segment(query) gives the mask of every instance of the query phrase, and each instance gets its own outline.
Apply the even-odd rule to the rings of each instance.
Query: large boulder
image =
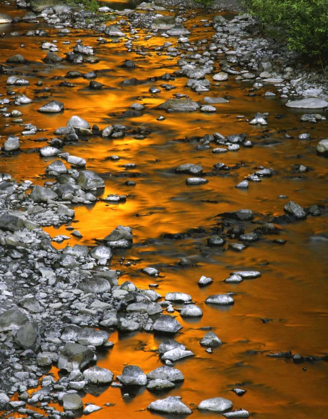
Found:
[[[177,333],[178,331],[182,329],[182,327],[180,323],[175,319],[169,315],[160,315],[155,322],[153,328],[155,332],[173,334]]]
[[[81,410],[83,407],[83,402],[81,398],[78,394],[72,394],[68,393],[63,396],[63,404],[64,410],[74,411]]]
[[[18,329],[26,323],[28,322],[28,317],[18,309],[14,308],[6,311],[0,315],[0,332],[3,332],[12,330],[16,330]]]
[[[67,343],[61,351],[58,362],[58,368],[67,370],[69,373],[75,369],[80,369],[86,366],[89,362],[93,360],[94,353],[88,348],[82,345],[73,343]]]
[[[58,198],[57,194],[48,188],[45,188],[39,185],[35,185],[32,190],[30,197],[33,201],[38,202],[48,202],[50,201]]]
[[[126,366],[125,366],[121,375],[117,377],[122,384],[128,386],[145,386],[147,383],[147,377],[145,373],[140,369],[140,367],[132,365],[128,365]]]
[[[95,190],[104,188],[105,185],[104,180],[95,173],[93,171],[85,170],[80,172],[78,179],[78,184],[85,190]]]
[[[113,374],[110,370],[96,366],[94,366],[84,371],[83,374],[84,378],[89,382],[95,384],[109,384],[112,382],[113,378]]]

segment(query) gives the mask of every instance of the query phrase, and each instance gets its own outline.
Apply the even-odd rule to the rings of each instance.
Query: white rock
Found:
[[[327,107],[328,107],[328,102],[322,99],[312,98],[306,98],[308,99],[304,99],[296,101],[287,101],[286,106],[290,108],[313,109],[323,109]]]
[[[215,397],[217,398],[213,398],[202,401],[198,406],[198,409],[201,410],[214,412],[221,413],[225,412],[230,409],[231,409],[233,405],[231,401],[220,397]]]

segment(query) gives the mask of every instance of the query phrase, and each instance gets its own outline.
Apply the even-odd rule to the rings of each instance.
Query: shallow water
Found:
[[[24,123],[31,123],[44,130],[33,136],[20,136],[22,152],[14,156],[0,156],[1,172],[9,173],[18,180],[28,179],[43,185],[45,168],[54,159],[41,159],[38,153],[28,151],[46,144],[41,138],[51,139],[57,126],[65,126],[70,117],[76,114],[101,128],[114,123],[121,123],[133,128],[149,127],[152,133],[142,141],[129,136],[117,140],[94,137],[74,145],[66,146],[64,150],[87,159],[87,168],[105,176],[106,186],[103,197],[110,193],[126,194],[128,198],[125,204],[112,205],[101,202],[89,207],[75,206],[77,223],[72,224],[84,235],[82,239],[71,238],[68,243],[93,245],[120,224],[133,227],[134,248],[114,256],[111,267],[124,271],[120,281],[131,280],[139,287],[147,288],[150,283],[159,282],[158,292],[181,291],[189,293],[205,313],[199,321],[186,321],[176,312],[177,319],[185,327],[175,338],[195,353],[195,357],[175,364],[185,375],[185,382],[168,394],[181,396],[186,404],[197,404],[203,399],[220,396],[233,400],[235,409],[246,408],[254,417],[273,418],[296,418],[325,417],[327,408],[326,385],[328,366],[324,361],[295,365],[292,360],[267,358],[269,352],[291,351],[306,356],[328,354],[327,322],[328,318],[327,241],[314,241],[311,236],[328,230],[327,217],[310,217],[305,221],[283,226],[279,236],[265,236],[241,253],[205,247],[209,230],[221,220],[215,216],[222,212],[248,208],[268,217],[282,214],[284,204],[290,199],[305,207],[327,201],[327,160],[316,155],[315,148],[319,139],[327,137],[328,121],[313,124],[299,122],[301,112],[288,110],[278,96],[269,100],[263,97],[266,90],[275,91],[274,87],[268,86],[256,92],[255,98],[247,96],[252,84],[238,83],[230,77],[229,81],[213,87],[209,93],[198,94],[185,87],[186,78],[169,81],[178,88],[153,95],[148,92],[149,86],[158,86],[165,81],[149,82],[140,86],[121,87],[120,82],[127,78],[147,79],[178,70],[177,59],[156,52],[154,48],[167,40],[161,37],[144,40],[142,30],[137,45],[144,48],[148,55],[142,56],[126,52],[122,41],[98,46],[96,34],[75,30],[69,35],[70,45],[64,45],[56,30],[48,28],[50,37],[5,37],[0,40],[1,62],[19,52],[32,63],[18,67],[31,84],[26,87],[15,87],[11,89],[33,98],[33,104],[17,107],[23,114]],[[110,338],[116,346],[107,353],[103,353],[98,364],[118,375],[126,364],[139,365],[146,373],[161,365],[156,350],[162,339],[146,333],[123,336],[115,332]],[[149,403],[158,398],[145,390],[125,400],[119,389],[109,387],[94,395],[87,394],[82,400],[103,406],[102,410],[92,414],[92,418],[154,417],[146,409]],[[217,106],[217,114],[167,114],[153,108],[179,91],[198,101],[207,96],[229,96],[230,103]],[[83,38],[83,43],[94,47],[100,63],[77,65],[46,65],[41,61],[47,53],[40,48],[43,40],[58,40],[60,55],[71,50],[77,39]],[[224,135],[245,132],[254,144],[253,148],[216,156],[209,150],[197,151],[193,137],[199,137],[218,131]],[[219,160],[231,167],[242,162],[242,167],[217,176],[205,176],[210,181],[207,185],[191,187],[185,184],[186,175],[175,175],[174,168],[183,163],[200,163],[208,173]],[[89,81],[82,78],[71,80],[76,86],[72,88],[57,87],[61,80],[52,80],[56,76],[63,76],[70,70],[86,71],[110,69],[96,78],[107,87],[100,91],[88,90]],[[274,177],[250,184],[248,191],[235,190],[235,185],[261,165],[275,169]],[[226,311],[205,305],[204,301],[209,294],[235,292],[235,305]],[[225,344],[209,355],[198,343],[206,332],[199,329],[209,325]],[[245,268],[260,270],[263,277],[233,285],[222,282],[231,272]],[[63,100],[66,109],[62,114],[51,116],[39,114],[36,109],[51,99]],[[147,110],[142,117],[122,119],[110,114],[124,112],[135,100],[145,105]],[[1,146],[8,134],[19,134],[23,128],[0,115]],[[181,233],[199,226],[208,232],[179,240],[163,239],[163,233]],[[199,24],[192,39],[209,37],[213,33],[211,28],[202,28],[202,15],[189,20],[188,25]],[[270,113],[267,128],[253,127],[247,122],[258,111]],[[3,32],[20,31],[44,27],[41,21],[37,24],[24,23],[4,28]],[[144,266],[155,266],[161,271],[159,279],[151,278],[140,272]],[[302,164],[315,169],[301,176],[290,171],[293,164]],[[182,268],[177,263],[183,257],[195,257],[197,267]],[[203,274],[215,280],[211,286],[200,289],[196,283]],[[41,78],[51,93],[37,93],[35,83]],[[120,66],[127,59],[133,59],[138,67],[130,72]],[[26,12],[2,5],[0,11],[23,16]],[[52,235],[69,234],[65,225],[58,229],[45,228]],[[0,74],[0,93],[6,98],[6,75]],[[244,388],[247,392],[241,399],[230,390],[235,387]],[[303,132],[311,132],[312,140],[303,142],[296,137]],[[288,240],[284,247],[271,242],[277,237]],[[120,265],[121,256],[135,263],[130,266]],[[194,410],[194,417],[217,417]],[[138,165],[135,169],[125,170],[123,165],[131,162]],[[124,182],[130,178],[137,183],[135,187],[127,187]],[[115,162],[106,159],[117,154],[121,159]],[[284,139],[287,130],[295,139]],[[288,195],[288,200],[278,199],[281,194]],[[165,115],[165,121],[156,121],[160,115]],[[236,119],[237,115],[245,115],[245,120]],[[276,119],[277,114],[287,115],[282,119]],[[272,319],[267,324],[260,319]],[[115,403],[107,408],[104,403]]]

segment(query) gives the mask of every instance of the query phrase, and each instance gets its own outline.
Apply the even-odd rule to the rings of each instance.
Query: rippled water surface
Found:
[[[50,37],[5,37],[0,40],[1,63],[18,52],[31,62],[18,67],[31,86],[11,88],[34,99],[32,104],[19,107],[25,123],[31,123],[44,130],[33,136],[20,136],[22,153],[12,156],[0,156],[1,171],[9,173],[18,180],[28,179],[43,185],[45,168],[53,159],[43,159],[33,150],[46,144],[57,127],[64,126],[72,115],[78,115],[101,128],[114,123],[121,123],[132,128],[147,127],[152,133],[142,141],[131,135],[121,139],[105,139],[95,136],[66,147],[64,151],[87,159],[87,168],[105,176],[106,186],[103,196],[112,193],[127,195],[127,203],[115,205],[99,202],[92,206],[76,206],[76,227],[83,235],[82,239],[70,238],[69,243],[93,245],[120,224],[133,227],[134,247],[113,257],[112,268],[124,271],[120,281],[131,280],[140,288],[158,281],[158,292],[181,291],[190,294],[204,312],[199,321],[187,321],[175,313],[183,328],[175,338],[195,353],[195,357],[176,364],[185,376],[185,382],[168,394],[181,396],[186,404],[197,404],[203,399],[220,396],[232,399],[235,408],[246,408],[254,417],[273,418],[302,418],[327,417],[327,363],[323,361],[294,364],[292,360],[267,358],[269,352],[291,351],[306,356],[321,356],[327,354],[328,342],[327,326],[328,308],[327,257],[328,241],[313,239],[314,234],[327,232],[327,217],[310,217],[305,221],[281,226],[280,237],[288,241],[284,246],[272,243],[276,236],[264,236],[241,253],[205,247],[208,232],[220,222],[219,213],[246,208],[252,209],[257,219],[282,214],[286,199],[277,199],[282,194],[305,207],[327,202],[327,160],[317,156],[315,150],[318,140],[327,136],[327,120],[314,124],[300,122],[301,113],[287,109],[277,95],[274,99],[263,98],[266,90],[274,91],[276,87],[266,86],[249,97],[251,84],[239,83],[233,79],[211,87],[210,93],[196,93],[185,87],[186,78],[175,78],[176,89],[153,95],[149,93],[150,86],[159,86],[163,81],[148,82],[138,86],[121,86],[122,80],[133,77],[143,80],[179,70],[176,58],[154,50],[167,40],[157,35],[145,41],[143,30],[134,47],[144,48],[146,56],[126,51],[123,40],[102,45],[97,42],[98,34],[74,29],[68,37],[60,37],[55,29],[48,28]],[[146,333],[122,336],[115,331],[110,338],[116,346],[108,352],[101,354],[98,364],[118,375],[126,364],[137,364],[147,373],[161,364],[156,350],[162,339]],[[103,406],[106,402],[115,404],[91,415],[94,419],[138,417],[153,417],[145,408],[158,397],[145,390],[124,400],[119,389],[108,387],[82,399]],[[230,103],[217,105],[217,113],[166,114],[154,108],[176,93],[184,93],[199,102],[205,96],[229,97]],[[72,49],[78,39],[93,47],[100,63],[73,66],[67,63],[48,65],[41,62],[47,53],[40,48],[43,40],[57,40],[61,56]],[[208,150],[197,151],[195,138],[216,132],[226,135],[245,132],[254,144],[253,148],[217,155]],[[201,163],[205,172],[212,172],[213,165],[220,161],[231,167],[240,164],[240,168],[215,176],[205,176],[209,181],[207,185],[191,187],[185,184],[187,175],[177,175],[173,169],[183,163]],[[54,77],[63,77],[69,70],[99,71],[97,81],[106,85],[102,91],[88,90],[89,81],[82,78],[71,80],[76,87],[64,89]],[[258,166],[274,168],[274,175],[250,186],[246,192],[234,187]],[[235,305],[223,311],[204,304],[209,294],[235,292]],[[199,344],[206,326],[211,326],[225,344],[209,355]],[[247,268],[261,271],[263,277],[233,285],[222,282],[232,271]],[[211,38],[213,28],[204,27],[201,19],[213,19],[212,14],[190,18],[187,27],[198,25],[190,39]],[[51,99],[64,101],[65,112],[52,116],[42,115],[36,110]],[[9,134],[20,134],[23,128],[0,115],[1,146]],[[146,111],[142,117],[122,119],[112,114],[120,114],[136,101],[145,105]],[[270,113],[267,127],[253,127],[247,122],[257,111]],[[22,23],[0,29],[7,34],[14,29],[22,33],[30,29],[43,28],[44,22],[30,24]],[[184,239],[172,240],[164,233],[181,233],[198,226],[205,230]],[[160,278],[151,278],[140,272],[144,266],[156,266],[160,271]],[[314,170],[302,175],[292,173],[293,164],[302,164]],[[203,274],[215,280],[209,287],[199,289],[197,282]],[[197,266],[183,268],[177,264],[182,257],[191,257]],[[0,11],[22,16],[27,12],[2,5]],[[0,74],[0,93],[7,98],[6,75]],[[58,229],[46,228],[51,235],[69,234],[65,225]],[[121,65],[127,59],[135,60],[137,68],[129,71]],[[241,399],[230,390],[235,387],[244,388],[247,392]],[[310,132],[312,140],[302,141],[297,138],[302,132]],[[119,264],[122,256],[133,263],[129,266]],[[123,166],[134,162],[138,167],[127,171]],[[216,417],[195,411],[193,417]],[[128,179],[136,181],[135,188],[124,185]],[[107,159],[112,155],[119,155],[118,162]],[[36,91],[49,86],[50,92]],[[295,138],[286,140],[286,131]],[[164,121],[156,121],[160,115],[166,116]],[[35,86],[41,78],[43,87]],[[62,44],[69,38],[71,45]],[[247,231],[257,227],[247,225]]]

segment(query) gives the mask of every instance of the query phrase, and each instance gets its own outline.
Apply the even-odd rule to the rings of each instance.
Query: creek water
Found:
[[[21,23],[0,28],[7,35],[0,40],[1,63],[16,53],[22,53],[30,64],[18,66],[31,85],[12,89],[34,99],[32,104],[19,107],[24,123],[31,123],[44,130],[33,136],[20,136],[22,153],[11,156],[0,156],[1,171],[11,174],[18,181],[27,179],[42,185],[46,179],[45,169],[54,159],[42,159],[33,149],[45,145],[57,127],[64,126],[73,114],[101,127],[118,122],[133,128],[143,127],[151,129],[151,134],[142,140],[129,136],[119,139],[104,139],[95,136],[64,149],[87,160],[87,168],[104,176],[106,185],[103,196],[114,193],[127,195],[127,202],[114,205],[102,202],[89,206],[77,206],[74,226],[83,234],[83,239],[71,237],[69,244],[93,245],[120,224],[133,227],[134,245],[132,249],[115,255],[110,266],[123,272],[120,281],[131,280],[139,287],[147,288],[150,283],[158,282],[157,291],[163,295],[171,291],[187,292],[203,311],[203,318],[189,322],[175,313],[183,328],[175,337],[196,355],[176,364],[185,376],[185,381],[168,394],[180,396],[186,404],[197,404],[204,399],[219,396],[232,400],[235,409],[246,408],[254,417],[273,418],[300,418],[327,417],[327,362],[318,361],[295,364],[292,359],[275,359],[267,357],[269,353],[287,351],[304,356],[323,356],[328,351],[328,289],[327,240],[312,237],[328,230],[327,217],[309,217],[304,221],[282,226],[279,237],[287,241],[284,246],[272,242],[277,236],[264,236],[241,253],[205,246],[209,230],[219,224],[218,213],[248,208],[263,219],[282,214],[285,203],[292,200],[305,207],[327,202],[327,160],[316,155],[317,140],[327,137],[328,121],[312,124],[300,121],[301,112],[288,110],[280,98],[266,99],[263,92],[277,90],[272,86],[266,86],[252,94],[252,83],[237,83],[233,78],[211,87],[210,93],[196,93],[185,87],[186,78],[177,78],[171,82],[177,89],[150,94],[150,86],[159,86],[164,81],[155,81],[136,86],[122,86],[121,81],[133,77],[142,80],[178,70],[177,58],[155,51],[167,40],[157,35],[146,41],[141,29],[133,46],[146,51],[145,56],[127,51],[122,40],[101,44],[97,43],[98,34],[75,29],[62,38],[55,29],[48,28],[48,37],[7,36],[13,29],[23,34],[26,30],[45,28],[41,19],[38,23]],[[126,364],[139,365],[146,373],[162,365],[156,351],[162,338],[146,333],[123,335],[116,332],[109,336],[115,347],[99,356],[98,365],[109,369],[117,376]],[[91,416],[96,419],[154,416],[145,409],[157,396],[144,389],[126,399],[117,388],[108,387],[83,396],[84,403],[92,402],[104,408]],[[45,51],[39,48],[44,40],[57,40],[61,56],[72,49],[78,39],[93,47],[100,60],[97,64],[73,65],[65,62],[55,65],[44,64]],[[205,96],[229,97],[230,103],[217,105],[216,114],[190,113],[167,113],[154,108],[177,93],[183,93],[198,102]],[[208,150],[196,150],[196,138],[215,132],[228,135],[245,132],[254,144],[253,148],[217,155]],[[205,172],[211,172],[213,165],[220,161],[230,167],[241,166],[218,176],[208,176],[209,184],[191,187],[185,184],[187,175],[176,174],[174,168],[185,163],[201,164]],[[89,90],[87,79],[73,79],[74,87],[59,87],[59,78],[72,70],[85,72],[98,70],[97,80],[106,86],[100,91]],[[212,28],[204,26],[202,19],[211,20],[213,15],[204,14],[189,18],[186,28],[194,26],[190,40],[209,39],[214,32]],[[251,182],[248,191],[235,189],[238,183],[261,166],[274,168],[274,175],[257,183]],[[203,303],[209,294],[235,292],[235,305],[227,309],[216,309]],[[262,277],[235,285],[223,283],[231,271],[250,269],[261,271]],[[209,325],[225,344],[209,354],[198,344]],[[49,116],[38,113],[37,109],[52,98],[65,103],[64,113]],[[0,116],[1,145],[9,134],[21,134],[22,127]],[[142,117],[122,119],[117,116],[136,101],[145,105],[146,110]],[[258,112],[269,112],[267,127],[250,126],[248,122]],[[140,271],[147,266],[156,266],[160,271],[159,278],[151,278]],[[293,164],[302,164],[314,170],[301,175],[292,173]],[[26,12],[1,4],[0,11],[22,17]],[[200,288],[197,283],[202,274],[214,279],[210,287]],[[168,234],[182,233],[195,228],[200,229],[185,238],[173,240]],[[7,98],[6,75],[0,74],[0,93]],[[177,263],[184,257],[194,259],[196,266],[182,267]],[[58,229],[45,228],[52,235],[69,234],[65,225]],[[128,59],[135,61],[137,68],[129,71],[121,65]],[[242,398],[231,391],[235,386],[248,391]],[[298,140],[298,134],[310,131],[312,140]],[[193,417],[217,417],[194,410]],[[123,166],[134,162],[138,167],[128,170]],[[124,184],[129,179],[136,181],[135,188]],[[109,160],[111,155],[119,155],[120,161]],[[42,88],[35,85],[40,79],[44,82]],[[51,88],[48,92],[36,92],[45,87]],[[161,115],[166,116],[164,122],[156,119]],[[277,199],[282,193],[289,199]],[[285,138],[287,132],[294,138]]]

